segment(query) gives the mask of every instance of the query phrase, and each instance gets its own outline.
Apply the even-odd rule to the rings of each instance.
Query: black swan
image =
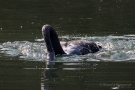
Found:
[[[80,42],[76,42],[68,44],[69,43],[63,42],[61,44],[58,38],[58,35],[57,34],[51,25],[46,24],[46,26],[45,24],[42,28],[42,33],[45,43],[47,50],[47,59],[53,61],[51,60],[55,60],[55,55],[61,54],[74,55],[84,55],[90,53],[94,53],[98,51],[102,48],[101,46],[96,44],[97,43],[90,42],[92,43]]]

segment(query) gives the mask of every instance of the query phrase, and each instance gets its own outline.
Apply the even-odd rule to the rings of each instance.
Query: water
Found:
[[[95,36],[91,37],[85,36],[86,37],[81,37],[63,36],[59,38],[63,40],[63,41],[70,40],[69,43],[71,43],[75,41],[94,42],[95,42],[102,46],[102,50],[96,53],[92,54],[77,56],[79,55],[71,56],[63,56],[61,57],[57,56],[57,61],[133,61],[134,63],[135,55],[135,35],[125,35],[121,36]],[[27,60],[46,61],[46,48],[43,39],[35,39],[35,42],[23,41],[6,42],[1,44],[0,47],[0,52],[2,55],[14,57],[20,57],[17,59],[23,60]]]
[[[21,1],[13,0],[1,0],[0,3],[0,72],[0,89],[3,90],[70,90],[91,90],[89,89],[98,90],[120,89],[129,90],[135,90],[135,72],[134,74],[135,66],[135,28],[134,23],[135,23],[134,0],[113,0],[109,1],[103,0],[84,0],[86,1],[78,0],[77,2],[74,0],[63,1],[63,0],[58,1],[50,0],[33,0],[19,0]],[[103,49],[97,53],[85,55],[77,56],[78,55],[70,56],[56,56],[56,62],[48,62],[46,59],[46,52],[43,39],[41,33],[41,28],[45,23],[52,25],[56,30],[59,35],[60,41],[72,42],[76,41],[95,42],[102,45]]]

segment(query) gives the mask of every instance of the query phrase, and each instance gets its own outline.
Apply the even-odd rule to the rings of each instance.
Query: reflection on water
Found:
[[[56,63],[56,65],[48,65],[47,67],[48,69],[45,68],[43,72],[42,71],[41,82],[41,90],[48,90],[57,89],[55,90],[63,89],[70,90],[68,89],[75,90],[82,90],[88,89],[88,90],[93,88],[94,90],[117,89],[128,89],[135,88],[134,86],[135,82],[132,80],[134,73],[131,71],[135,71],[131,67],[135,67],[133,63],[125,63],[127,62],[120,63],[116,63],[112,62],[108,63],[86,62],[66,62],[64,63]],[[129,64],[131,69],[129,70],[128,71]],[[52,69],[57,66],[58,68],[56,69]],[[124,69],[126,70],[123,70]]]
[[[135,57],[135,35],[125,35],[123,36],[97,36],[89,37],[87,36],[83,37],[79,37],[63,36],[59,38],[62,40],[67,41],[71,43],[75,41],[76,41],[95,42],[101,45],[103,48],[102,50],[94,54],[83,55],[79,56],[63,56],[61,57],[57,56],[57,61],[126,61],[131,60],[129,61],[134,61]],[[35,42],[23,41],[7,42],[0,44],[0,53],[4,55],[2,56],[8,56],[12,57],[15,56],[21,58],[19,59],[31,60],[42,61],[46,59],[46,50],[45,46],[43,42],[43,39],[36,39]]]
[[[86,61],[78,62],[55,62],[55,64],[52,64],[46,65],[46,62],[27,61],[9,60],[1,60],[0,67],[1,72],[0,73],[0,89],[3,90],[51,90],[88,90],[92,89],[97,90],[103,90],[114,89],[118,87],[120,88],[118,89],[127,89],[127,90],[131,89],[133,90],[135,87],[135,80],[134,75],[135,75],[134,71],[135,65],[134,67],[134,62],[90,62]]]

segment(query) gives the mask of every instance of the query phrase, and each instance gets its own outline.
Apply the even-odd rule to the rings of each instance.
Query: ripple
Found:
[[[61,36],[59,40],[72,42],[77,41],[94,42],[96,42],[102,46],[103,48],[102,50],[96,53],[92,54],[83,55],[77,56],[79,55],[69,56],[60,56],[62,57],[57,56],[57,61],[68,61],[66,62],[75,61],[73,62],[78,61],[134,61],[135,57],[135,35],[125,35],[121,36],[95,36],[91,37],[87,36],[83,37]],[[46,48],[44,44],[43,39],[35,39],[35,42],[23,41],[19,41],[9,42],[1,43],[0,46],[0,53],[2,53],[5,55],[1,57],[8,56],[17,56],[21,59],[20,60],[24,59],[25,60],[32,60],[41,61],[46,60]]]

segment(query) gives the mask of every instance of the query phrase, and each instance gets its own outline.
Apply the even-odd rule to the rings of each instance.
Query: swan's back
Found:
[[[99,46],[95,43],[91,43],[79,42],[74,42],[70,44],[65,43],[63,46],[63,48],[64,52],[68,55],[84,55],[90,53],[94,53],[100,50],[101,48],[101,46]]]

